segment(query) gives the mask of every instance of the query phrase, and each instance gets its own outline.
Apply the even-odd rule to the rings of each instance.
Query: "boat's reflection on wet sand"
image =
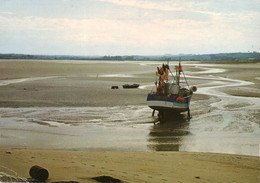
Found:
[[[168,115],[165,121],[155,123],[153,127],[151,127],[150,132],[148,138],[148,146],[147,144],[148,149],[155,151],[179,151],[180,147],[182,144],[182,138],[190,133],[189,130],[189,118],[184,114],[175,114],[171,115]]]

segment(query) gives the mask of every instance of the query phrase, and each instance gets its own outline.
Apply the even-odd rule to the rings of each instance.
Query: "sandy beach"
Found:
[[[244,182],[252,183],[260,181],[260,160],[259,155],[260,119],[260,63],[223,64],[192,62],[183,62],[185,73],[189,82],[190,86],[196,85],[199,89],[193,96],[191,106],[192,119],[188,120],[186,113],[169,122],[164,124],[157,123],[157,116],[151,117],[152,111],[146,105],[146,97],[149,92],[154,89],[155,69],[163,62],[142,62],[66,61],[0,60],[0,172],[17,177],[28,178],[30,166],[39,165],[48,169],[51,174],[47,182],[72,180],[82,182],[96,182],[92,177],[107,175],[127,182]],[[136,89],[123,89],[122,84],[140,83],[140,87]],[[120,86],[118,90],[111,90],[112,85]]]
[[[209,182],[214,183],[227,182],[256,183],[260,181],[260,161],[259,157],[219,154],[175,152],[137,152],[115,151],[66,151],[44,150],[0,148],[1,165],[0,170],[6,170],[2,167],[11,167],[14,172],[8,171],[12,174],[17,171],[18,177],[29,178],[28,172],[32,165],[40,165],[48,170],[50,175],[48,181],[65,181],[96,182],[90,178],[101,176],[109,176],[120,180],[123,182],[147,182],[151,183],[166,182],[174,182],[178,183],[193,182]]]

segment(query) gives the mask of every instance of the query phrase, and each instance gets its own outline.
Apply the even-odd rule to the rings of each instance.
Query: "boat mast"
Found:
[[[170,67],[169,63],[170,59],[168,58],[167,60],[168,70],[171,74],[171,75],[176,82],[176,79],[171,70]]]
[[[180,83],[180,79],[181,69],[181,61],[179,58],[179,65],[176,69],[176,73],[177,79],[176,77],[177,81],[177,85],[181,84]]]
[[[186,83],[189,89],[189,84],[188,83],[185,75],[183,69],[182,71],[181,61],[181,57],[179,60],[179,65],[176,70],[177,82],[178,86],[180,83],[181,72],[182,72]]]

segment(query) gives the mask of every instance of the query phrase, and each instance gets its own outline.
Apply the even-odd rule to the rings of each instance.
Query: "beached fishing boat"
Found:
[[[169,113],[175,113],[188,112],[188,116],[190,119],[190,107],[189,109],[191,99],[193,94],[197,89],[195,86],[189,88],[189,85],[186,78],[180,61],[178,66],[175,66],[175,76],[171,71],[169,65],[169,61],[167,64],[163,64],[161,68],[157,67],[156,78],[156,83],[155,81],[156,88],[156,92],[150,92],[147,97],[147,104],[153,111],[153,116],[155,111],[158,111],[159,120],[161,121],[165,120],[165,116]],[[169,79],[169,71],[173,79],[171,82]],[[182,87],[184,83],[185,87]]]

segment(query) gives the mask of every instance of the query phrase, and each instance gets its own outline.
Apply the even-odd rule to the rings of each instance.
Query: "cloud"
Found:
[[[15,13],[11,12],[0,12],[0,15],[13,15]]]
[[[149,10],[165,11],[178,12],[188,12],[193,13],[212,14],[216,14],[215,12],[207,11],[203,8],[201,10],[201,7],[203,7],[207,6],[207,8],[209,3],[208,3],[204,1],[176,1],[161,1],[133,0],[100,0],[98,1],[109,3],[111,3],[122,6],[132,7]]]
[[[106,2],[116,4],[123,6],[138,7],[136,8],[149,9],[165,11],[181,11],[184,9],[177,7],[179,6],[173,6],[174,4],[168,1],[168,2],[163,1],[162,3],[158,3],[161,1],[157,1],[156,3],[151,1],[145,1],[139,0],[141,1],[133,0],[101,0],[99,1]]]
[[[213,37],[217,35],[221,37],[225,34],[233,35],[240,35],[225,23],[223,24],[219,23],[223,20],[217,19],[210,23],[191,20],[187,20],[177,19],[173,20],[155,19],[151,22],[147,22],[140,24],[139,22],[131,21],[124,21],[104,19],[72,19],[62,18],[58,19],[52,18],[46,18],[29,16],[21,18],[17,17],[11,19],[11,20],[5,17],[0,17],[0,23],[3,25],[0,29],[24,32],[31,32],[28,36],[46,39],[58,39],[76,42],[85,42],[89,44],[118,44],[131,45],[133,46],[137,44],[155,46],[158,44],[162,45],[166,42],[185,41],[204,41],[205,37]],[[226,29],[224,31],[220,29]]]
[[[152,10],[172,12],[182,12],[187,14],[194,13],[205,15],[218,16],[227,16],[231,13],[242,13],[255,12],[259,12],[260,1],[258,1],[230,0],[209,1],[201,0],[184,0],[186,1],[178,0],[173,1],[167,0],[154,1],[152,0],[98,0],[102,2],[110,3],[122,6],[139,8],[141,9]]]
[[[155,45],[165,41],[186,39],[187,35],[196,39],[202,27],[206,25],[205,23],[188,20],[168,20],[156,19],[151,22],[140,23],[133,21],[125,21],[105,19],[88,19],[46,18],[30,16],[21,18],[17,17],[11,18],[12,19],[0,16],[1,30],[17,32],[18,36],[25,36],[18,33],[19,32],[31,32],[28,36],[42,38],[59,39],[77,42],[85,42],[93,44],[123,44],[134,45],[138,44],[147,45]]]
[[[222,12],[199,7],[202,5],[209,6],[208,1],[185,1],[185,6],[179,1],[141,1],[131,0],[101,0],[105,5],[100,9],[104,10],[107,3],[113,3],[124,7],[125,8],[114,7],[110,10],[107,10],[105,16],[94,16],[79,18],[66,16],[67,11],[64,10],[64,16],[35,16],[37,15],[20,16],[15,13],[8,11],[4,11],[0,12],[0,33],[1,37],[0,44],[4,46],[9,41],[10,45],[19,42],[19,46],[23,43],[29,43],[26,48],[34,50],[39,49],[43,50],[43,47],[56,47],[53,51],[64,50],[64,46],[71,45],[66,51],[80,50],[85,53],[86,48],[96,53],[104,54],[108,53],[117,54],[146,54],[150,53],[154,54],[165,53],[189,53],[218,52],[227,48],[231,50],[234,46],[238,50],[253,44],[260,47],[260,13],[256,11],[230,12]],[[130,18],[133,14],[137,14],[135,18]],[[94,12],[97,14],[103,15],[102,12]]]

